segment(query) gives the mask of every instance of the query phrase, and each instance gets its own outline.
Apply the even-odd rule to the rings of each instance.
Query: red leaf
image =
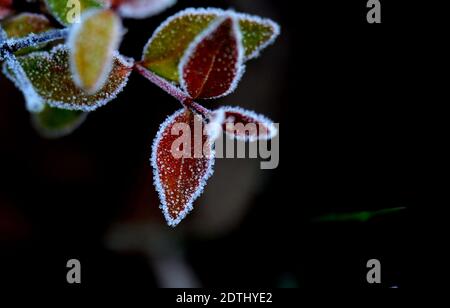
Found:
[[[207,180],[213,174],[214,154],[212,147],[212,143],[209,139],[203,132],[203,122],[201,117],[193,113],[187,109],[183,109],[178,111],[167,119],[161,126],[153,144],[152,157],[151,161],[154,169],[154,183],[159,194],[162,211],[169,226],[176,226],[193,208],[192,203],[202,192]],[[188,137],[184,139],[187,143],[178,143],[184,135]]]
[[[6,17],[12,13],[12,0],[0,0],[0,20]]]
[[[231,107],[222,107],[215,112],[222,112],[224,121],[223,122],[222,127],[226,134],[240,140],[250,141],[271,139],[277,135],[277,129],[272,121],[266,117],[255,113],[255,112],[246,110],[239,107]]]
[[[243,72],[243,50],[239,26],[234,17],[230,16],[220,18],[194,40],[181,60],[179,68],[182,88],[193,98],[217,98],[231,93],[235,88]]]
[[[12,5],[12,0],[0,0],[0,7],[10,8]]]

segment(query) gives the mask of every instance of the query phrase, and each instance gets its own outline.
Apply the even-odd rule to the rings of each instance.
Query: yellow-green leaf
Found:
[[[45,0],[48,9],[57,20],[62,24],[67,26],[79,22],[80,17],[82,13],[89,9],[96,8],[103,8],[108,6],[108,1],[98,0]]]
[[[71,133],[83,123],[86,118],[87,113],[80,111],[67,110],[58,108],[54,108],[46,105],[43,111],[36,113],[31,114],[32,123],[35,128],[40,135],[46,138],[57,138],[65,136]]]
[[[35,52],[24,56],[18,57],[18,61],[22,66],[28,78],[37,94],[50,106],[73,110],[92,111],[114,99],[118,93],[122,91],[127,82],[133,66],[132,61],[121,56],[115,52],[113,68],[109,76],[106,84],[98,92],[93,95],[87,94],[74,84],[69,66],[69,50],[67,46],[63,45],[59,45],[48,52]],[[5,66],[3,70],[6,76],[10,79],[27,95],[26,89],[22,89],[15,79],[14,73]]]
[[[21,13],[2,22],[1,24],[9,39],[10,38],[19,38],[24,37],[32,33],[36,34],[40,33],[45,32],[52,29],[51,23],[45,15],[32,13]],[[42,44],[44,45],[33,47],[26,48],[14,53],[17,55],[22,55],[42,48],[47,44]]]
[[[122,31],[122,27],[120,19],[112,10],[99,10],[95,9],[86,12],[82,17],[80,23],[72,26],[69,36],[68,41],[71,53],[71,70],[74,76],[75,83],[86,92],[92,94],[98,91],[104,84],[112,68],[113,54],[119,45]]]
[[[273,42],[280,33],[280,28],[276,23],[269,19],[264,19],[256,16],[252,16],[244,14],[238,14],[240,27],[242,35],[243,44],[245,51],[245,55],[247,60],[254,58],[258,56],[260,51],[265,48]]]
[[[24,37],[31,33],[41,33],[49,30],[52,28],[50,22],[45,15],[32,13],[22,13],[18,15],[6,20],[2,22],[2,26],[4,30],[7,34],[9,38],[15,38]]]
[[[186,50],[196,37],[206,30],[213,20],[220,16],[229,15],[235,16],[239,22],[240,29],[242,36],[244,51],[246,60],[257,56],[260,50],[270,44],[279,35],[279,26],[273,21],[254,16],[216,9],[197,9],[189,8],[178,13],[167,19],[154,33],[144,48],[142,62],[143,66],[162,77],[174,82],[179,82],[179,78],[178,65]]]

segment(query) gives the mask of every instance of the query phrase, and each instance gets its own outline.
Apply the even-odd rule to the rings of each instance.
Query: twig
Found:
[[[163,78],[158,76],[143,66],[138,62],[134,67],[136,71],[151,82],[156,85],[175,98],[184,106],[191,109],[196,112],[200,114],[205,118],[209,117],[211,111],[208,109],[197,103],[186,93],[176,85]]]
[[[32,33],[25,37],[21,38],[15,38],[5,39],[0,42],[0,61],[3,61],[7,52],[15,52],[20,50],[26,48],[38,45],[44,43],[60,39],[65,39],[68,34],[68,29],[60,29],[56,30],[52,30],[42,33],[36,34]]]

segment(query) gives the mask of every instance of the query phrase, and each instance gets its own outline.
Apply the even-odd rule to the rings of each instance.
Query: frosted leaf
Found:
[[[170,17],[156,29],[154,33],[144,48],[142,60],[145,67],[162,77],[174,82],[179,82],[178,66],[180,61],[191,42],[209,26],[217,17],[233,15],[239,21],[239,25],[242,33],[242,41],[246,59],[252,58],[258,55],[259,51],[273,42],[279,33],[279,26],[274,22],[269,19],[265,19],[255,16],[212,8],[188,8]]]
[[[175,82],[179,82],[178,68],[179,62],[190,44],[217,16],[213,14],[206,14],[207,10],[187,9],[176,14],[170,17],[156,29],[153,35],[144,48],[142,61],[144,66],[162,77]]]
[[[68,38],[68,45],[70,49],[70,67],[74,77],[75,84],[89,94],[94,94],[104,85],[112,69],[113,63],[113,55],[119,45],[123,31],[120,18],[111,10],[102,10],[94,9],[86,12],[82,15],[81,22],[72,26]]]
[[[6,76],[12,80],[19,89],[23,92],[26,103],[26,107],[28,111],[33,112],[38,112],[42,111],[44,107],[44,103],[42,99],[38,94],[34,88],[31,82],[21,64],[14,54],[8,52],[5,55],[5,61],[3,65],[3,70]],[[8,72],[14,72],[14,79],[11,79]]]
[[[241,35],[237,21],[232,15],[220,17],[191,43],[180,62],[179,67],[179,74],[182,88],[194,99],[201,98],[215,98],[224,96],[230,93],[235,89],[240,78],[243,72],[243,61],[244,51],[242,47]]]
[[[31,34],[35,34],[42,33],[48,31],[52,29],[51,24],[47,17],[45,15],[32,13],[22,13],[18,15],[8,19],[3,22],[2,25],[9,39],[13,39],[22,38],[27,36]],[[22,55],[42,48],[47,44],[41,44],[34,47],[23,48],[14,53],[17,55]]]
[[[59,138],[70,134],[83,123],[88,114],[81,111],[75,111],[56,108],[51,107],[47,105],[44,108],[44,110],[38,113],[33,113],[31,118],[33,126],[42,137],[51,139],[55,138]]]
[[[7,38],[7,34],[3,29],[1,23],[0,26],[0,44],[4,42]]]
[[[199,142],[194,140],[194,134],[190,134],[189,138],[191,145],[197,145],[183,149],[188,154],[178,158],[173,155],[172,146],[182,133],[173,135],[172,128],[177,124],[184,124],[188,126],[193,133],[196,125],[202,125],[202,118],[196,115],[187,109],[181,109],[166,119],[166,121],[161,125],[153,144],[151,163],[154,170],[154,183],[159,195],[161,203],[161,208],[168,225],[174,227],[192,210],[194,202],[202,192],[207,180],[213,174],[214,154],[212,144],[207,135],[202,134],[201,141],[201,145],[205,145],[206,151],[202,149],[202,153],[205,152],[201,157],[194,155]]]
[[[245,56],[246,60],[254,58],[258,56],[261,50],[273,43],[280,33],[280,28],[278,24],[271,20],[266,18],[262,18],[257,16],[248,15],[248,14],[237,13],[238,18],[242,35],[243,44],[245,51]]]
[[[74,84],[69,66],[69,51],[67,46],[63,45],[56,46],[49,52],[36,52],[18,58],[18,59],[35,90],[49,106],[72,110],[92,111],[114,99],[118,93],[120,93],[128,81],[128,77],[131,72],[133,64],[131,59],[126,59],[115,52],[113,68],[107,82],[100,91],[93,95],[86,94]],[[19,89],[25,92],[20,83],[17,82],[15,70],[4,68],[5,75],[13,81]]]
[[[7,34],[9,38],[15,38],[24,37],[31,33],[41,33],[49,30],[52,28],[50,22],[46,16],[41,14],[29,13],[22,13],[2,22],[2,26],[4,30]]]
[[[149,17],[160,13],[175,4],[177,0],[118,0],[119,3],[118,8],[118,12],[122,17],[140,19]]]
[[[248,141],[265,140],[274,138],[277,134],[277,129],[271,120],[264,116],[248,110],[238,107],[224,106],[215,111],[214,113],[224,114],[223,117],[224,119],[222,128],[227,135],[238,140]]]
[[[104,8],[108,6],[107,1],[97,0],[45,0],[46,5],[51,14],[63,25],[67,26],[75,23],[79,23],[81,14],[86,11],[93,8]]]

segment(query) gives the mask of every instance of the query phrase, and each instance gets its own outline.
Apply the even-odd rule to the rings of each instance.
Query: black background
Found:
[[[433,25],[425,22],[431,11],[406,1],[382,1],[382,24],[366,24],[366,1],[270,1],[283,30],[283,39],[287,41],[289,61],[285,76],[278,77],[284,88],[279,98],[280,117],[275,119],[282,127],[280,168],[270,171],[270,180],[265,189],[255,196],[249,213],[234,231],[219,238],[209,239],[185,238],[186,256],[205,287],[257,287],[266,288],[279,287],[283,277],[294,286],[313,289],[334,288],[405,288],[422,284],[412,277],[410,264],[416,253],[414,246],[416,231],[411,218],[430,201],[426,191],[430,166],[426,154],[430,140],[427,130],[431,121],[423,108],[432,94],[423,86],[427,68],[424,58]],[[162,116],[174,111],[174,102],[139,76],[133,76],[125,92],[114,106],[97,115],[93,114],[83,131],[57,143],[38,139],[25,124],[27,115],[19,103],[8,107],[10,133],[2,135],[0,193],[13,202],[33,232],[21,240],[3,238],[1,243],[0,280],[10,286],[39,285],[78,288],[156,286],[154,276],[142,256],[135,254],[119,255],[103,247],[102,236],[111,220],[124,211],[129,194],[135,184],[134,179],[142,176],[142,164],[147,161],[149,148]],[[401,206],[408,209],[365,222],[313,223],[312,218],[328,213],[375,210]],[[140,21],[126,21],[129,32],[122,48],[123,53],[137,57],[148,36],[142,36]],[[181,1],[176,7],[145,23],[147,29],[153,29],[169,15],[187,6],[216,6],[226,8],[231,5],[226,1]],[[71,257],[79,258],[83,265],[83,284],[71,287],[65,282],[66,262]],[[366,283],[366,261],[373,258],[380,259],[382,266],[382,285],[376,286]],[[68,178],[58,178],[58,174],[73,173],[87,161],[96,171],[87,181]],[[2,91],[9,91],[8,98],[20,102],[21,95],[2,78]],[[157,101],[169,103],[142,104],[142,88]],[[89,155],[70,151],[73,144],[89,147]],[[50,165],[60,171],[55,176],[44,170]],[[62,153],[72,162],[60,161],[55,153]],[[36,161],[45,162],[41,167],[35,167]],[[131,102],[137,107],[130,111]],[[152,173],[147,165],[144,172]]]

